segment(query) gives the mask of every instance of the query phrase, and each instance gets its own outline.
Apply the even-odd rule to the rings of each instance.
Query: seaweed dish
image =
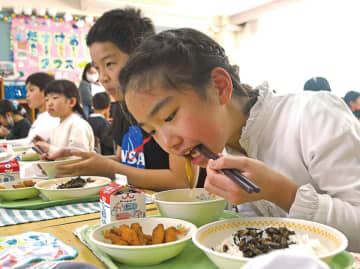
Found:
[[[65,189],[76,188],[80,188],[84,187],[87,183],[91,183],[96,181],[90,178],[85,179],[79,176],[75,178],[73,178],[65,183],[63,183],[57,186],[56,189]]]

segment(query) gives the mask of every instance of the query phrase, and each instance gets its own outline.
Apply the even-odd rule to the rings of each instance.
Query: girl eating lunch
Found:
[[[35,145],[40,145],[44,150],[50,154],[52,154],[62,148],[67,147],[71,147],[80,150],[89,152],[94,150],[94,137],[92,129],[88,122],[84,120],[85,116],[80,104],[79,90],[75,84],[68,80],[55,80],[47,84],[45,91],[47,110],[51,116],[60,118],[60,124],[52,131],[49,144],[39,136],[34,137],[34,141]]]
[[[128,109],[145,131],[153,135],[158,144],[169,153],[186,157],[191,159],[192,164],[207,167],[208,175],[205,184],[206,189],[225,198],[242,210],[246,207],[253,215],[300,218],[322,223],[335,227],[345,233],[349,241],[349,249],[360,251],[360,237],[358,230],[360,223],[360,160],[357,156],[360,149],[360,126],[341,99],[327,92],[302,92],[297,94],[275,95],[265,87],[261,87],[256,90],[241,86],[236,70],[230,65],[223,48],[205,34],[191,29],[178,29],[163,32],[145,40],[130,57],[120,74],[120,81]],[[224,168],[236,168],[261,188],[261,192],[249,194],[219,171]],[[193,148],[202,143],[214,152],[224,153],[218,160],[209,162]]]

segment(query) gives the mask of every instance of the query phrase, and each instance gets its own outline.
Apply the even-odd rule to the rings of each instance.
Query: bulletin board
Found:
[[[81,75],[86,63],[90,61],[89,51],[86,45],[86,36],[91,26],[90,24],[85,24],[80,27],[74,22],[57,21],[47,18],[37,18],[17,17],[12,19],[10,29],[12,52],[13,50],[13,59],[16,71],[20,74],[20,79],[25,80],[31,73],[38,72],[45,72],[53,74],[58,79],[68,79],[77,82],[81,79]]]

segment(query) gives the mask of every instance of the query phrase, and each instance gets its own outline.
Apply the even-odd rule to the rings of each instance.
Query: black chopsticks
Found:
[[[39,145],[36,145],[32,147],[33,150],[41,156],[41,155],[45,154],[47,158],[48,153]]]
[[[236,183],[241,187],[248,193],[257,192],[255,193],[260,192],[260,187],[253,183],[238,170],[236,169],[221,169],[222,172]],[[208,159],[212,159],[216,160],[220,157],[202,144],[195,146],[195,149]]]

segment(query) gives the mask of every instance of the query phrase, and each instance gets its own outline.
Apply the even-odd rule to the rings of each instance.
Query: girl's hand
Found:
[[[205,189],[210,192],[225,198],[234,205],[260,200],[262,199],[270,201],[278,205],[286,211],[288,211],[294,200],[298,186],[285,176],[280,174],[263,163],[263,162],[245,157],[226,156],[215,160],[209,160],[207,168],[207,177],[205,183]],[[249,194],[229,178],[223,174],[220,170],[226,168],[234,168],[240,170],[248,178],[261,188],[260,193],[253,193]]]
[[[9,131],[6,127],[2,126],[0,126],[0,136],[4,137],[8,136],[9,132]]]
[[[90,152],[71,151],[71,155],[80,157],[84,160],[72,164],[64,165],[60,165],[56,167],[60,171],[57,177],[76,176],[106,176],[112,178],[114,177],[114,173],[112,172],[111,163],[113,161],[96,153]]]
[[[38,135],[35,135],[32,141],[35,145],[37,142],[42,142],[40,141],[45,142],[46,142],[45,139]]]
[[[47,142],[43,141],[39,141],[35,143],[34,142],[35,146],[39,146],[46,152],[48,152],[50,148],[50,146]]]

